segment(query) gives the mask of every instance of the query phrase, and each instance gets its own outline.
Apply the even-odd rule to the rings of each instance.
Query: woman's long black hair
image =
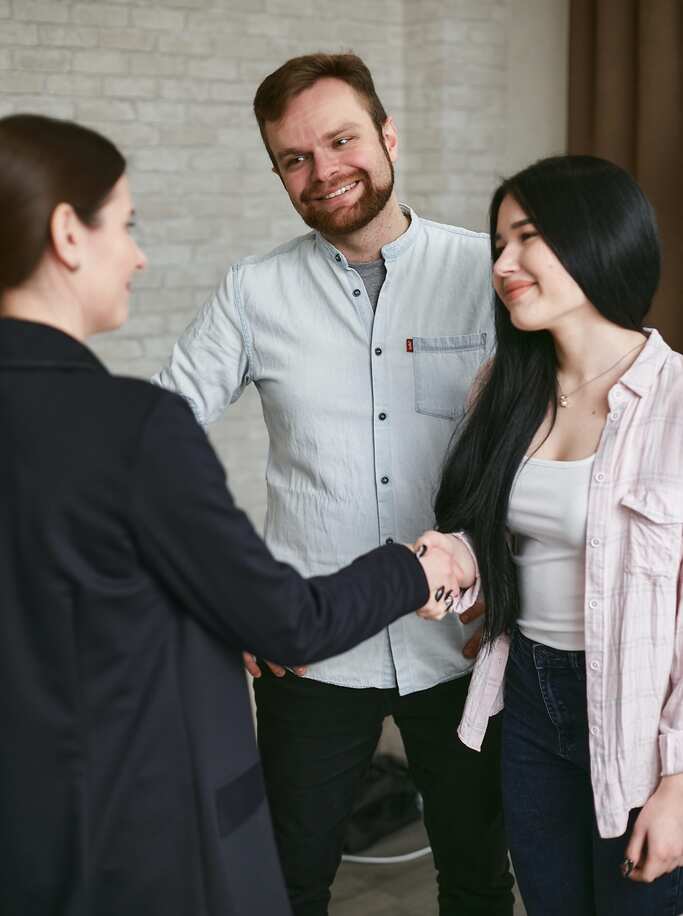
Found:
[[[502,301],[495,295],[496,351],[447,459],[435,506],[438,528],[443,531],[465,530],[471,536],[479,564],[485,602],[484,643],[488,644],[511,629],[519,614],[519,596],[505,528],[511,488],[523,457],[550,406],[553,420],[557,409],[556,381],[557,363],[553,339],[548,331],[525,332],[515,328]],[[508,194],[515,199],[553,252],[599,312],[610,321],[627,329],[640,330],[660,278],[660,249],[653,211],[642,191],[628,173],[612,163],[592,156],[561,156],[540,160],[503,182],[494,193],[490,209],[491,250],[494,261],[499,205]]]

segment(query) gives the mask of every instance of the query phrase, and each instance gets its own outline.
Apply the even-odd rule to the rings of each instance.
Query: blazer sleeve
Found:
[[[410,550],[400,545],[383,546],[365,555],[335,574],[306,580],[287,564],[276,561],[243,512],[237,508],[227,488],[224,471],[204,433],[181,398],[161,393],[145,423],[132,482],[132,515],[134,531],[144,565],[185,610],[226,642],[286,664],[303,664],[338,654],[371,636],[403,614],[421,607],[428,599],[428,584],[419,562]]]

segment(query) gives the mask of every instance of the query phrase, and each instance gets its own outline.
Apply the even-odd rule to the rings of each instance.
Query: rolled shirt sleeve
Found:
[[[226,275],[217,290],[206,302],[175,344],[167,365],[152,378],[152,382],[183,397],[189,404],[198,422],[204,427],[219,418],[227,406],[238,399],[251,379],[250,367],[252,352],[249,332],[242,315],[239,288],[239,268],[234,266]]]
[[[478,565],[476,555],[470,538],[464,531],[458,532],[451,532],[451,536],[460,541],[467,549],[473,562],[475,569],[475,578],[471,586],[461,591],[459,596],[452,609],[457,614],[462,614],[474,605],[479,596],[481,588],[481,583]]]

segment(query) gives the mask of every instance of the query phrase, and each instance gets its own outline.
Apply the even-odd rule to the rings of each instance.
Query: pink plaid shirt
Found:
[[[586,537],[585,628],[587,695],[592,786],[599,832],[605,838],[624,834],[630,809],[643,805],[657,787],[660,776],[683,771],[683,355],[673,352],[654,329],[636,361],[608,393],[609,413],[595,458],[589,494]],[[502,710],[504,677],[510,638],[502,636],[477,659],[459,731],[463,743],[479,750],[490,716]],[[462,595],[456,610],[460,613],[472,605],[479,591],[479,579]],[[472,550],[465,534],[459,536]]]

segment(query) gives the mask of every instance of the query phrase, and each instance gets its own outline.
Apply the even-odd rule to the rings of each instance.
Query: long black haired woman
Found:
[[[89,334],[118,327],[126,317],[131,278],[146,260],[129,233],[133,208],[120,152],[102,136],[75,124],[27,115],[0,119],[0,432],[0,912],[5,916],[263,916],[289,913],[270,828],[240,655],[243,646],[293,665],[341,652],[383,628],[402,613],[426,604],[422,616],[441,617],[455,564],[451,557],[431,548],[422,561],[398,544],[372,552],[334,576],[305,581],[289,567],[274,560],[229,496],[220,464],[182,400],[143,381],[111,377],[83,342]]]
[[[467,607],[481,585],[486,601],[485,648],[477,662],[459,734],[470,747],[479,747],[489,716],[503,708],[503,784],[507,832],[517,879],[529,916],[675,916],[683,911],[683,626],[681,615],[683,536],[683,358],[642,325],[658,283],[660,255],[652,209],[637,185],[620,167],[594,157],[570,156],[542,160],[501,184],[490,206],[498,349],[479,381],[465,424],[448,460],[436,504],[440,531],[463,531],[455,537],[431,533],[421,541],[451,546],[466,572],[460,609]]]

